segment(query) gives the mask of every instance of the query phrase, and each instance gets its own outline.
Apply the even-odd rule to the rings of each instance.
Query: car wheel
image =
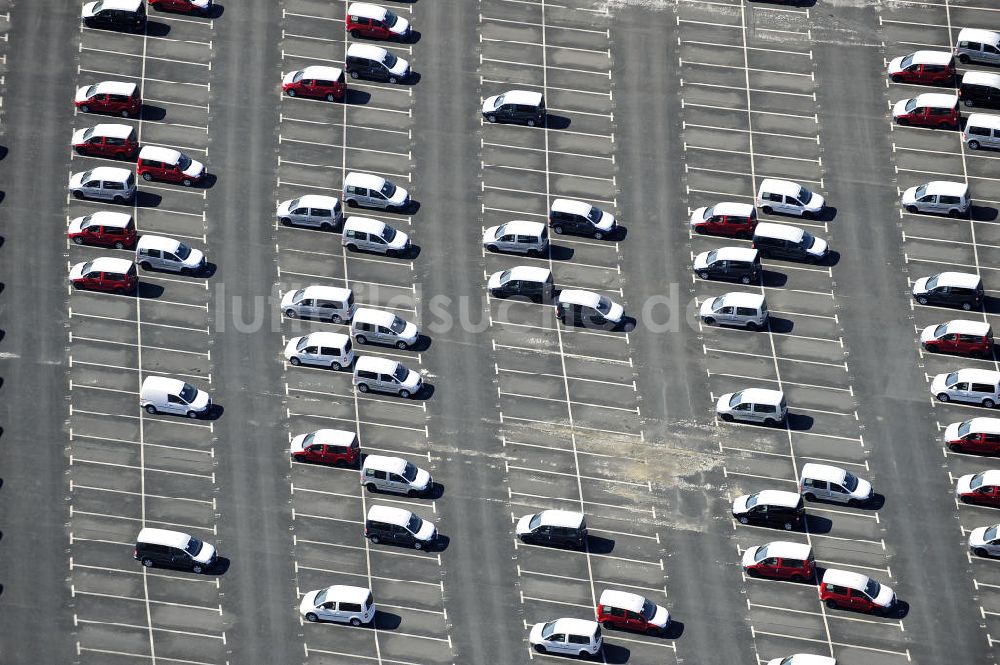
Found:
[[[904,79],[903,78],[902,76],[898,75],[892,75],[891,77],[891,81],[895,83],[902,83]]]
[[[968,147],[972,150],[978,150],[980,146],[979,142],[975,140],[972,140],[968,142]]]
[[[803,211],[801,215],[803,219],[812,220],[815,216],[813,212],[809,211]]]
[[[193,181],[189,179],[185,178],[182,182],[183,186],[187,187],[191,187],[193,183]]]
[[[982,557],[988,557],[989,555],[987,551],[983,548],[975,548],[973,551],[977,556]]]
[[[717,322],[716,321],[713,317],[704,317],[703,320],[706,325],[713,325]]]
[[[761,209],[764,213],[769,215],[773,213],[773,208],[770,206],[763,206]]]
[[[705,235],[707,233],[707,229],[705,227],[701,226],[696,226],[695,228],[695,232],[701,235]]]
[[[950,398],[948,394],[943,392],[937,394],[936,397],[937,400],[943,402],[949,402]]]
[[[395,250],[386,250],[386,256],[390,258],[396,258],[399,256],[399,252]]]
[[[606,621],[601,622],[602,627],[608,630],[612,630],[615,628],[614,624],[610,621],[606,620]]]
[[[756,323],[751,321],[752,322],[747,322],[746,326],[746,330],[753,332],[755,332],[759,329]]]
[[[403,350],[407,349],[408,346],[406,342],[400,341],[395,344],[395,345],[397,349]]]
[[[329,232],[333,231],[333,225],[328,222],[324,222],[320,224],[320,229],[325,232]]]
[[[350,207],[354,208],[358,207],[358,203],[356,199],[351,199],[347,200],[347,205]]]
[[[142,565],[147,568],[150,568],[154,566],[154,562],[152,560],[148,558],[144,558],[143,560],[142,558]]]
[[[196,574],[200,574],[204,572],[203,566],[197,564],[192,567],[192,571]]]
[[[882,607],[877,607],[873,609],[873,614],[880,617],[885,617],[887,613],[886,609]]]
[[[963,302],[962,305],[962,309],[966,311],[968,311],[972,309],[972,303],[967,302]]]
[[[391,76],[390,78],[389,76],[388,82],[391,84],[395,84],[399,81],[398,80],[395,76]]]
[[[376,535],[370,538],[371,543],[375,544],[379,544],[380,542],[380,537]]]
[[[142,261],[141,263],[140,261],[140,266],[143,270],[147,271],[151,270],[151,264],[147,261]]]
[[[908,119],[904,118],[898,118],[896,123],[902,126],[906,126],[910,124]]]
[[[286,92],[287,96],[292,97],[296,97],[297,92],[293,89],[288,89]]]
[[[747,516],[742,516],[738,518],[739,523],[745,525],[749,523],[749,520]]]
[[[837,607],[837,602],[832,599],[827,599],[825,602],[826,606],[831,609],[836,609]]]
[[[310,612],[305,615],[305,619],[309,622],[310,622],[314,623],[318,621],[318,616],[314,613]]]
[[[73,242],[78,245],[82,245],[84,243],[84,239],[78,236],[73,238]],[[115,247],[118,249],[121,249],[121,247],[117,246],[121,243],[116,243]]]
[[[722,420],[726,422],[732,422],[733,420],[733,415],[728,413],[725,413],[721,415]]]
[[[330,369],[336,371],[338,371],[342,370],[342,366],[339,362],[333,361],[330,365]]]
[[[294,357],[289,358],[289,363],[294,366],[298,366],[302,363],[298,357],[292,356]]]
[[[971,504],[974,502],[973,501],[972,497],[968,496],[962,496],[961,499],[962,502],[967,504]]]
[[[331,102],[337,101],[336,100],[336,96],[332,93],[328,93],[325,97],[326,101]]]
[[[994,400],[990,399],[987,398],[982,401],[982,406],[986,408],[994,408],[995,404]]]
[[[84,199],[85,197],[84,193],[82,191],[78,190],[74,190],[73,193],[74,198],[79,199]]]
[[[490,252],[495,253],[499,251],[499,250],[498,246],[492,244],[487,246],[487,250]]]
[[[964,103],[967,107],[971,107],[974,106],[974,101],[971,99],[966,99],[965,101],[964,99]]]
[[[564,228],[560,225],[556,225],[552,227],[554,232],[559,235],[562,235],[564,232]]]
[[[359,76],[358,72],[354,71],[350,72],[351,79],[357,79],[360,77]]]
[[[120,250],[124,249],[125,247],[124,243],[121,241],[116,241],[114,244],[114,248]],[[73,240],[77,241],[77,244],[82,244],[82,238],[76,238]]]
[[[142,178],[147,181],[153,181],[153,175],[147,172],[142,174]]]
[[[343,320],[341,316],[337,314],[333,314],[330,318],[331,322],[335,324],[340,324],[344,321]]]
[[[663,632],[658,628],[648,628],[646,632],[646,634],[652,637],[658,636]]]
[[[151,404],[150,404],[145,407],[146,412],[151,415],[153,415],[157,414],[157,410],[155,406]]]
[[[602,232],[594,232],[593,236],[595,240],[602,240],[604,236]]]
[[[189,419],[197,419],[198,417],[198,413],[194,411],[188,411],[186,414]]]
[[[535,644],[534,647],[535,651],[539,653],[543,653],[543,655],[547,651],[544,645],[540,644]]]
[[[423,546],[421,542],[419,541],[414,541],[414,542],[413,546],[415,550],[421,550]]]
[[[354,252],[358,251],[358,247],[353,243],[349,243],[345,246],[350,252]]]
[[[291,218],[287,217],[283,217],[281,218],[280,219],[280,223],[285,226],[288,227],[292,226],[292,222]]]
[[[585,658],[592,654],[585,650],[580,650],[578,654],[579,658]]]
[[[949,448],[952,452],[961,453],[963,452],[963,448],[960,444],[954,443],[950,444],[949,443]]]
[[[772,427],[777,425],[777,421],[771,418],[765,418],[763,422],[764,425],[768,427]]]
[[[359,391],[363,393],[367,393],[369,392],[369,388],[367,384],[361,383],[357,385],[357,387]]]
[[[89,113],[90,111],[89,105],[81,105],[79,108],[82,113]]]
[[[377,486],[373,483],[367,483],[365,486],[368,491],[373,493],[377,492]]]
[[[959,57],[959,62],[963,64],[967,64],[969,63],[969,59],[968,55],[964,54],[960,54]]]
[[[745,275],[740,278],[740,282],[745,285],[750,284],[751,282],[751,278],[749,275]]]
[[[925,345],[924,348],[928,353],[938,353],[939,350],[936,345]]]
[[[120,196],[114,196],[113,198],[113,202],[117,204],[123,204],[127,201],[124,197]]]
[[[360,627],[362,624],[361,620],[357,617],[353,617],[350,621],[350,625],[354,627]]]
[[[786,522],[783,525],[784,530],[792,530],[794,524]]]
[[[409,398],[411,393],[407,390],[403,389],[398,392],[399,397],[404,398]]]
[[[294,309],[287,309],[285,312],[285,316],[292,319],[296,318],[297,315]]]
[[[362,36],[360,31],[356,29],[355,30],[351,30],[351,36],[356,39],[360,38]]]
[[[698,274],[699,278],[704,279],[709,279],[710,274],[706,271],[699,271]]]
[[[917,213],[918,211],[918,207],[914,205],[907,205],[906,207],[905,205],[905,210],[910,213]]]
[[[927,305],[928,303],[928,299],[922,296],[917,298],[917,302],[922,305]]]
[[[529,119],[526,124],[530,127],[534,127],[536,124],[536,123],[533,119]]]
[[[497,122],[497,119],[495,115],[487,115],[486,118],[488,122],[492,124]]]
[[[361,344],[367,344],[367,338],[363,335],[357,335],[355,339],[356,343]]]

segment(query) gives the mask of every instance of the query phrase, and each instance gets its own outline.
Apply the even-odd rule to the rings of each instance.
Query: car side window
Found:
[[[178,404],[181,403],[179,396],[171,394],[169,395],[168,396],[168,403],[174,404]]]
[[[392,375],[388,374],[379,374],[379,381],[389,383],[394,382],[394,378]]]
[[[389,473],[388,478],[391,482],[401,483],[405,484],[405,479],[401,476],[397,474],[393,473]]]
[[[105,182],[105,188],[111,190],[124,190],[125,188],[124,183],[113,181]]]
[[[769,566],[777,566],[779,563],[779,559],[776,557],[766,558],[762,563],[762,565]]]
[[[972,392],[992,393],[996,391],[996,386],[988,384],[982,383],[972,383],[971,388]]]
[[[949,387],[954,390],[969,390],[969,382],[960,382],[953,385]]]
[[[553,642],[565,642],[565,634],[552,634],[548,639],[548,641]]]
[[[1000,54],[1000,50],[993,46],[992,45],[986,44],[983,49],[986,53],[997,55],[995,54]]]
[[[321,355],[330,356],[339,356],[342,354],[342,350],[337,348],[331,347],[321,347],[320,351]]]
[[[734,408],[734,410],[739,411],[750,411],[752,406],[748,403],[741,403]]]
[[[609,614],[616,617],[625,617],[625,612],[623,609],[615,607],[610,607]]]
[[[570,634],[569,637],[568,642],[572,644],[581,644],[590,645],[590,638],[587,636]]]
[[[529,244],[534,242],[534,237],[527,235],[517,235],[517,242],[524,244]]]
[[[359,378],[370,380],[377,380],[379,375],[375,372],[363,370],[357,372]]]

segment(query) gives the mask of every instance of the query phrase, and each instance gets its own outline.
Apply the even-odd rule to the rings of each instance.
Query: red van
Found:
[[[67,233],[68,238],[78,245],[86,244],[113,247],[118,250],[132,247],[136,243],[137,235],[136,229],[132,216],[128,214],[106,211],[99,211],[92,214],[76,218],[70,221]]]
[[[976,453],[992,455],[1000,454],[1000,419],[983,417],[978,417],[948,425],[943,436],[945,445],[953,452],[962,453]]]
[[[205,16],[212,10],[213,0],[148,0],[152,8],[159,11],[169,11],[192,14],[199,16]]]
[[[182,184],[186,186],[191,186],[200,182],[205,174],[205,168],[203,164],[174,149],[152,146],[143,146],[139,153],[137,164],[137,173],[147,181],[157,180]]]
[[[69,277],[74,288],[111,292],[122,294],[134,292],[138,283],[137,270],[132,260],[119,258],[100,257],[91,261],[78,263],[71,268]]]
[[[346,30],[356,39],[362,37],[378,39],[391,39],[404,40],[409,38],[411,30],[409,23],[406,19],[400,17],[384,7],[367,3],[355,2],[350,4],[347,13]]]
[[[862,574],[828,568],[824,573],[819,591],[820,599],[830,608],[843,608],[885,616],[896,606],[896,596],[892,589]]]
[[[1000,470],[988,470],[980,473],[963,475],[957,480],[955,493],[956,498],[967,504],[972,504],[996,507],[1000,507]]]
[[[284,75],[282,82],[282,89],[285,94],[291,97],[301,96],[306,97],[320,98],[330,102],[343,100],[346,93],[345,77],[342,69],[328,66],[309,66],[304,69],[290,72]]]
[[[74,101],[76,107],[83,113],[93,112],[114,114],[123,117],[136,117],[140,115],[142,103],[136,84],[114,81],[104,81],[88,86],[80,87],[76,93]]]
[[[667,609],[637,594],[615,590],[604,590],[601,595],[596,609],[597,621],[606,628],[627,630],[655,635],[662,635],[670,624],[670,617]]]
[[[753,205],[742,203],[722,202],[713,206],[697,208],[691,216],[690,222],[693,229],[700,234],[710,233],[719,235],[749,238],[753,236],[757,223],[756,209]]]
[[[299,435],[291,439],[290,452],[292,460],[298,462],[340,466],[355,466],[360,458],[359,446],[354,432],[334,429],[321,429],[311,433]]]
[[[955,73],[955,66],[953,54],[947,51],[922,50],[891,60],[888,66],[887,74],[892,82],[931,85],[949,85],[954,83]]]
[[[742,559],[743,570],[750,576],[759,576],[796,581],[804,581],[813,579],[815,572],[815,562],[811,547],[807,544],[782,541],[775,541],[762,546],[754,546],[747,549],[744,553]]]
[[[73,134],[72,141],[73,147],[78,154],[92,156],[115,158],[128,158],[133,156],[139,148],[134,127],[122,124],[99,124],[92,127],[78,130]]]
[[[921,333],[920,341],[924,349],[932,353],[940,352],[981,357],[992,357],[994,342],[991,326],[984,321],[962,320],[953,320],[945,323],[926,327]]]
[[[901,125],[908,125],[923,126],[935,128],[958,128],[960,124],[960,113],[959,98],[957,94],[930,93],[923,93],[912,99],[901,100],[894,105],[892,112],[894,120]]]

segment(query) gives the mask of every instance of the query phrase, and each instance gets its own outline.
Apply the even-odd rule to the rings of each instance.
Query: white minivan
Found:
[[[370,342],[395,346],[399,349],[406,349],[413,346],[419,340],[419,330],[417,326],[387,311],[370,308],[359,308],[355,311],[351,324],[351,333],[358,344],[366,344]]]
[[[185,415],[191,418],[196,418],[206,413],[211,409],[212,403],[209,394],[181,380],[159,376],[147,376],[142,383],[140,390],[140,406],[150,414],[164,413],[168,414]]]
[[[399,457],[373,455],[369,454],[365,456],[360,473],[360,482],[369,492],[384,491],[413,496],[425,494],[433,488],[433,480],[430,473]]]
[[[301,615],[309,622],[328,621],[347,623],[355,627],[370,623],[374,617],[376,610],[371,590],[367,588],[343,585],[334,585],[323,589],[310,591],[304,594],[299,607]]]
[[[938,374],[933,378],[930,390],[932,395],[939,401],[943,402],[954,401],[979,404],[987,408],[994,408],[1000,401],[1000,372],[974,368],[965,368],[954,372]]]
[[[735,420],[772,425],[777,425],[784,421],[787,414],[785,398],[782,391],[765,389],[750,388],[722,395],[718,400],[716,406],[716,414],[726,422]]]
[[[129,203],[134,199],[136,192],[135,178],[132,170],[116,167],[108,167],[102,166],[86,171],[72,174],[69,183],[69,190],[76,199],[92,199],[109,200],[120,204]]]
[[[342,221],[342,207],[338,198],[324,195],[307,194],[294,199],[283,201],[278,205],[276,215],[278,220],[285,226],[296,225],[318,227],[325,231],[332,231],[339,227]]]
[[[161,236],[142,234],[137,242],[135,263],[145,270],[165,270],[190,275],[201,273],[206,269],[206,260],[203,252],[175,239]]]
[[[287,318],[303,317],[327,320],[338,324],[351,319],[356,310],[353,291],[345,288],[316,285],[312,285],[304,288],[286,292],[282,298],[280,306],[283,313]]]
[[[601,650],[603,642],[600,626],[596,621],[573,618],[560,618],[552,621],[536,623],[532,626],[529,636],[529,642],[537,652],[578,656],[584,658],[594,655]]]
[[[768,178],[762,181],[758,190],[755,203],[758,208],[766,214],[779,213],[799,216],[809,219],[819,216],[823,212],[825,205],[825,199],[820,195],[812,192],[799,184],[785,180]]]
[[[742,327],[748,330],[757,330],[765,327],[769,316],[765,297],[760,293],[737,292],[731,292],[720,296],[707,299],[700,307],[700,315],[704,323],[711,325],[715,324]]]
[[[410,199],[407,190],[394,184],[379,176],[373,174],[357,172],[349,172],[344,178],[343,199],[349,207],[355,207],[360,206],[364,207],[384,209],[392,212],[403,211],[410,205]]]
[[[423,383],[419,373],[408,369],[400,363],[387,358],[371,356],[359,356],[355,365],[353,383],[359,392],[365,393],[372,391],[396,394],[401,397],[407,398],[417,394],[422,389]]]
[[[865,503],[871,500],[874,495],[872,486],[869,481],[859,478],[852,473],[841,468],[829,465],[813,463],[807,463],[802,466],[799,481],[799,492],[807,501],[822,500],[844,503],[853,506]]]
[[[410,248],[410,241],[408,235],[379,220],[357,216],[349,216],[344,222],[342,232],[342,244],[348,251],[365,251],[383,254],[389,257],[396,257],[406,254]]]
[[[321,331],[317,331],[303,336],[295,337],[289,340],[285,347],[283,354],[287,361],[294,366],[304,364],[328,367],[334,370],[340,370],[351,365],[354,359],[354,352],[351,340],[348,336],[340,333]]]

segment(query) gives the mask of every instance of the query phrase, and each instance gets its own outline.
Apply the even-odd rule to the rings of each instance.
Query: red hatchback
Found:
[[[138,283],[137,272],[133,261],[128,259],[104,257],[100,257],[91,261],[78,263],[71,268],[69,277],[74,288],[111,292],[122,294],[134,292]]]
[[[742,559],[742,567],[749,576],[760,576],[797,581],[804,581],[813,579],[815,574],[815,562],[811,548],[808,544],[779,541],[775,541],[762,546],[753,546],[744,551]]]
[[[957,498],[964,503],[996,507],[1000,507],[1000,470],[988,470],[980,473],[964,475],[958,479],[955,492]]]
[[[720,235],[747,238],[752,237],[757,224],[756,208],[750,204],[726,202],[722,202],[710,207],[702,207],[695,210],[692,214],[690,221],[692,227],[697,233],[702,234],[708,233]]]
[[[901,100],[894,105],[892,112],[894,120],[901,125],[925,126],[936,128],[957,128],[960,123],[960,116],[959,97],[955,94],[931,93],[923,93],[912,99]]]
[[[923,329],[920,335],[920,342],[924,349],[932,353],[940,352],[981,357],[992,357],[994,342],[991,326],[983,321],[961,320],[953,320],[941,324],[929,326]]]
[[[977,453],[993,455],[1000,454],[1000,419],[995,418],[977,417],[969,420],[950,424],[946,429],[943,437],[945,445],[954,452],[963,453]]]
[[[299,435],[293,438],[290,445],[290,452],[292,460],[298,462],[314,463],[339,466],[354,466],[358,463],[360,456],[359,446],[354,432],[334,429],[321,429],[308,434]]]
[[[203,16],[207,15],[212,9],[213,0],[147,0],[153,9],[160,11],[164,10]]]
[[[72,141],[73,147],[78,154],[92,156],[116,158],[130,158],[137,152],[139,145],[136,139],[135,129],[131,125],[117,124],[98,124],[93,127],[77,130],[73,135]]]
[[[123,249],[133,247],[137,238],[137,232],[132,216],[128,214],[108,211],[99,211],[92,214],[76,218],[70,221],[67,233],[68,238],[78,245],[86,244],[113,247],[117,249]]]
[[[345,26],[347,31],[355,38],[365,37],[377,39],[397,39],[401,40],[409,38],[411,30],[409,23],[406,19],[400,17],[384,7],[368,3],[354,2],[348,8],[347,18]]]
[[[670,618],[668,610],[637,594],[629,592],[608,589],[602,592],[596,609],[597,621],[606,628],[619,629],[646,633],[652,635],[663,635],[670,624]]]
[[[290,72],[284,75],[282,82],[282,89],[287,96],[294,97],[299,96],[325,99],[329,101],[342,101],[346,93],[345,77],[342,69],[324,66],[309,66],[304,69]]]
[[[952,53],[944,51],[921,50],[902,57],[897,57],[890,62],[887,71],[890,80],[896,83],[907,83],[929,85],[948,85],[954,83],[955,73],[955,65]]]
[[[138,117],[141,111],[142,103],[136,84],[114,81],[104,81],[88,86],[80,87],[76,92],[74,103],[79,110],[84,113],[94,112],[114,114],[124,117]]]

